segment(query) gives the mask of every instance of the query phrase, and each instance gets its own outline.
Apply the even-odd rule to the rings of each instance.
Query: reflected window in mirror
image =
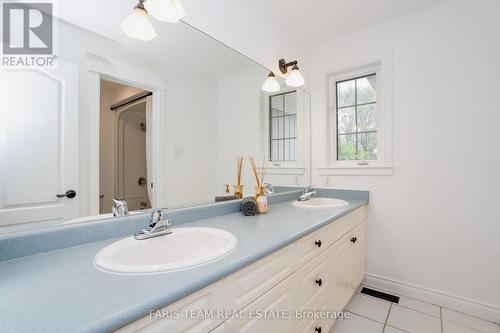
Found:
[[[269,114],[270,118],[270,129],[269,142],[270,152],[269,157],[270,161],[276,162],[297,161],[297,91],[291,91],[289,92],[283,93],[270,96],[270,110]]]

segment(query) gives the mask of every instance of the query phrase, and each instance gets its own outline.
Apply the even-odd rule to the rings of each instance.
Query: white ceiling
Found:
[[[138,0],[88,0],[84,1],[76,0],[53,0],[54,4],[55,16],[65,21],[84,29],[113,40],[123,45],[145,53],[155,58],[161,63],[176,66],[181,71],[184,66],[185,70],[204,74],[214,78],[222,77],[255,65],[253,61],[185,23],[173,24],[151,20],[158,35],[155,39],[147,42],[132,39],[126,36],[119,26],[126,17],[131,14],[133,8]]]
[[[211,24],[238,31],[251,32],[255,29],[240,29],[233,24],[252,25],[264,24],[274,31],[266,30],[271,34],[277,34],[293,41],[306,51],[315,45],[341,37],[416,11],[431,7],[447,0],[311,0],[307,1],[291,0],[214,0],[209,20],[214,20]],[[57,17],[83,28],[116,41],[124,45],[140,50],[165,61],[181,66],[189,66],[212,76],[220,77],[253,65],[251,61],[185,24],[172,24],[153,21],[159,37],[148,42],[137,41],[129,38],[118,28],[123,19],[129,15],[137,0],[53,0]],[[213,0],[181,0],[187,12],[186,21],[190,22],[190,16],[208,15],[197,11],[203,10],[199,2]],[[241,40],[260,36],[247,36],[241,32]]]
[[[273,22],[277,28],[281,28],[283,33],[293,37],[301,46],[309,48],[321,43],[335,39],[388,21],[404,15],[431,7],[448,0],[311,0],[307,1],[291,0],[244,0],[252,2],[253,14],[260,20]]]

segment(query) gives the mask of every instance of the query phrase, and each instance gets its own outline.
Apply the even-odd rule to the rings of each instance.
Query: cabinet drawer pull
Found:
[[[352,237],[351,240],[352,243],[355,243],[357,241],[357,237]]]
[[[320,279],[322,278],[318,279],[314,282],[319,286],[322,286],[322,279]]]
[[[321,240],[319,240],[315,242],[315,245],[319,248],[320,248],[322,244]]]
[[[322,332],[322,328],[320,327],[316,327],[315,330],[315,332],[320,333]]]

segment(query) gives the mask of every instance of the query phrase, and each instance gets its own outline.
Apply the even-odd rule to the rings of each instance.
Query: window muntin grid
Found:
[[[269,113],[270,124],[269,157],[270,161],[280,162],[297,161],[297,95],[296,91],[292,91],[270,96],[269,101],[270,108]]]
[[[376,74],[371,74],[335,82],[336,93],[336,112],[337,160],[377,160],[377,138],[376,115],[377,100],[376,91]]]

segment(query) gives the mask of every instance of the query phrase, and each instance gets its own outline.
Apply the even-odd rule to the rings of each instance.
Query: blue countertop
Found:
[[[233,252],[218,261],[192,269],[151,275],[119,275],[103,272],[95,268],[93,261],[97,252],[107,245],[122,237],[41,253],[0,262],[0,332],[109,332],[148,315],[150,310],[161,308],[206,286],[291,243],[309,233],[368,203],[368,199],[347,199],[350,205],[333,209],[307,209],[295,207],[290,200],[272,204],[267,214],[247,218],[240,213],[232,213],[203,219],[175,226],[180,228],[201,226],[219,228],[233,233],[239,240]]]

